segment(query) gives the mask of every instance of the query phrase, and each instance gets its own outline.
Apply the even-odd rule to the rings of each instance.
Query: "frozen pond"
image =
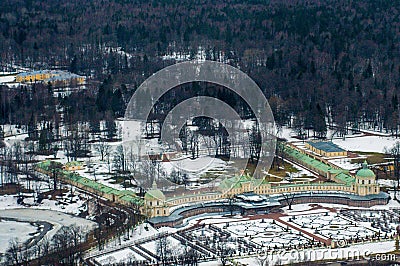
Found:
[[[0,220],[0,253],[5,253],[9,245],[9,241],[16,238],[22,243],[23,243],[33,238],[37,233],[38,235],[40,229],[38,224],[32,224],[28,222],[23,222],[8,220]]]
[[[44,221],[51,224],[53,227],[45,235],[50,239],[63,226],[69,226],[74,224],[83,228],[87,228],[88,231],[94,228],[96,224],[94,222],[75,216],[55,211],[50,210],[46,210],[34,209],[31,208],[27,209],[8,209],[0,211],[0,219],[2,218],[13,219],[21,221],[25,224],[21,229],[25,228],[27,234],[20,233],[12,235],[19,237],[21,241],[24,235],[29,239],[31,236],[28,234],[32,233],[29,228],[26,224],[31,224],[28,222],[40,222]],[[7,243],[6,247],[7,249],[8,245]],[[0,234],[0,239],[2,239],[1,236]],[[6,231],[8,229],[3,229]]]

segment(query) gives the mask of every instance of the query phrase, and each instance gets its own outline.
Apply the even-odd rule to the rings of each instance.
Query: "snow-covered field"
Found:
[[[332,142],[338,145],[342,148],[346,150],[352,151],[369,152],[373,152],[384,153],[386,148],[387,149],[391,148],[394,144],[400,140],[395,138],[396,137],[387,136],[378,132],[370,132],[378,135],[376,136],[371,136],[363,134],[364,133],[347,135],[344,139],[333,134]],[[297,146],[301,144],[305,141],[299,140],[296,136],[296,132],[292,128],[288,128],[284,126],[278,134],[278,137],[284,138],[291,142],[295,142]],[[334,131],[328,129],[327,139],[330,140]]]
[[[30,209],[53,210],[71,214],[77,215],[86,209],[85,205],[85,201],[75,196],[71,199],[75,202],[71,203],[67,200],[61,198],[57,200],[44,199],[40,204],[34,203],[33,197],[25,198],[24,202],[27,206],[17,204],[17,198],[12,195],[4,195],[0,197],[0,210],[20,208]],[[27,207],[31,205],[33,207]]]
[[[15,81],[15,75],[8,75],[6,76],[0,76],[0,84],[4,83],[13,82]]]
[[[139,261],[145,261],[146,259],[139,254],[137,253],[133,250],[129,248],[126,248],[121,250],[107,254],[106,255],[100,256],[95,259],[98,264],[103,265],[108,265],[120,263],[125,263],[130,264]]]
[[[173,251],[174,255],[179,255],[183,254],[183,246],[180,241],[170,236],[168,236],[166,240],[166,243],[168,246]],[[140,246],[153,254],[158,254],[158,240],[153,241],[149,242],[148,242]]]
[[[344,149],[351,151],[372,152],[384,153],[386,149],[390,149],[395,143],[400,140],[393,137],[371,136],[362,136],[364,137],[350,138],[346,138],[345,140],[341,139],[334,139],[333,142],[338,145]]]
[[[328,161],[344,169],[349,170],[353,170],[359,168],[360,166],[361,165],[352,163],[351,159],[345,158],[341,158],[337,159],[331,159]],[[359,157],[357,158],[361,158],[363,157]],[[366,156],[365,157],[366,159]]]

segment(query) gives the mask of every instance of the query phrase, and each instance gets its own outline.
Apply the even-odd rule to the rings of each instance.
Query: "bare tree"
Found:
[[[294,194],[292,193],[282,193],[282,195],[284,198],[288,206],[288,209],[291,210],[292,210],[292,206],[294,199]]]
[[[104,161],[104,159],[110,152],[110,147],[102,138],[95,146],[95,150],[100,153],[101,157],[101,161]]]
[[[86,240],[87,236],[84,230],[80,227],[75,225],[70,226],[63,226],[53,237],[51,242],[55,257],[56,261],[62,264],[71,265],[75,265],[77,260],[81,257],[82,249],[81,243]]]
[[[196,250],[188,245],[186,241],[185,241],[183,250],[183,254],[181,254],[177,256],[177,263],[180,265],[196,265],[198,264],[199,254]]]
[[[15,265],[20,265],[22,262],[22,253],[21,242],[20,244],[17,238],[14,238],[9,241],[9,245],[6,251],[6,260],[8,264]]]
[[[393,159],[394,169],[394,175],[396,182],[397,180],[397,184],[394,188],[394,194],[395,200],[397,197],[397,190],[399,186],[400,180],[400,142],[396,142],[393,147],[390,148],[385,150],[385,152],[390,154],[391,155]]]
[[[257,256],[255,258],[256,261],[259,266],[266,266],[270,265],[268,257],[268,253],[262,251],[261,253],[257,254]]]
[[[46,235],[45,237],[43,237],[41,241],[40,241],[36,247],[37,253],[37,257],[40,259],[47,256],[48,255],[50,251],[51,245],[50,241]],[[40,261],[39,262],[40,265]]]
[[[119,145],[116,149],[113,160],[114,166],[115,169],[119,172],[125,172],[126,170],[126,158],[124,149],[122,145]]]
[[[162,237],[158,239],[156,245],[157,254],[159,255],[162,265],[168,265],[168,262],[171,258],[172,260],[172,254],[171,241],[166,237]]]
[[[68,158],[71,158],[76,161],[84,147],[86,145],[84,141],[84,134],[80,134],[83,132],[80,132],[79,128],[76,124],[75,126],[70,132],[69,136],[67,136],[66,140],[64,143],[65,152],[66,152]]]
[[[227,243],[224,241],[219,241],[217,247],[217,253],[221,262],[221,263],[223,266],[227,265],[228,262],[230,257],[234,254],[234,250],[227,246]]]
[[[110,158],[111,154],[109,152],[106,156],[107,159],[107,163],[108,173],[111,173],[111,162]]]

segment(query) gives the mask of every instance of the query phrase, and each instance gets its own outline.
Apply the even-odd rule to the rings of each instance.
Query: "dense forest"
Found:
[[[14,91],[6,88],[1,88],[0,119],[4,122],[10,122],[23,124],[44,121],[46,116],[55,116],[54,103],[60,104],[71,121],[95,121],[122,116],[125,104],[136,87],[147,77],[156,71],[175,62],[173,56],[179,54],[189,59],[196,58],[200,50],[206,59],[226,62],[243,70],[257,82],[270,101],[276,120],[279,124],[293,126],[301,135],[308,129],[315,129],[318,137],[325,137],[327,125],[337,124],[342,134],[349,128],[368,127],[397,134],[399,125],[400,49],[400,2],[388,0],[370,0],[360,1],[344,0],[270,1],[252,0],[248,1],[236,0],[191,0],[181,1],[171,0],[135,1],[121,0],[61,1],[3,0],[0,4],[0,70],[8,71],[15,65],[40,69],[57,67],[79,74],[90,76],[93,81],[87,90],[77,92],[68,97],[43,101],[51,88]]]

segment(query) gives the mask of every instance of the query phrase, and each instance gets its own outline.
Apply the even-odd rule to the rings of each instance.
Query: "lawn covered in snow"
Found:
[[[142,261],[146,260],[141,255],[136,253],[136,252],[129,248],[124,248],[126,249],[119,250],[99,257],[94,260],[101,265],[108,265],[120,263],[132,263],[136,261]]]
[[[0,76],[0,84],[4,83],[13,82],[15,81],[15,75],[6,75],[4,76]]]
[[[333,143],[337,144],[342,148],[346,150],[353,151],[368,152],[372,152],[385,153],[386,149],[389,149],[394,146],[396,142],[400,141],[400,140],[393,137],[379,136],[361,136],[363,137],[349,138],[344,139],[346,140],[340,139],[333,139]]]

